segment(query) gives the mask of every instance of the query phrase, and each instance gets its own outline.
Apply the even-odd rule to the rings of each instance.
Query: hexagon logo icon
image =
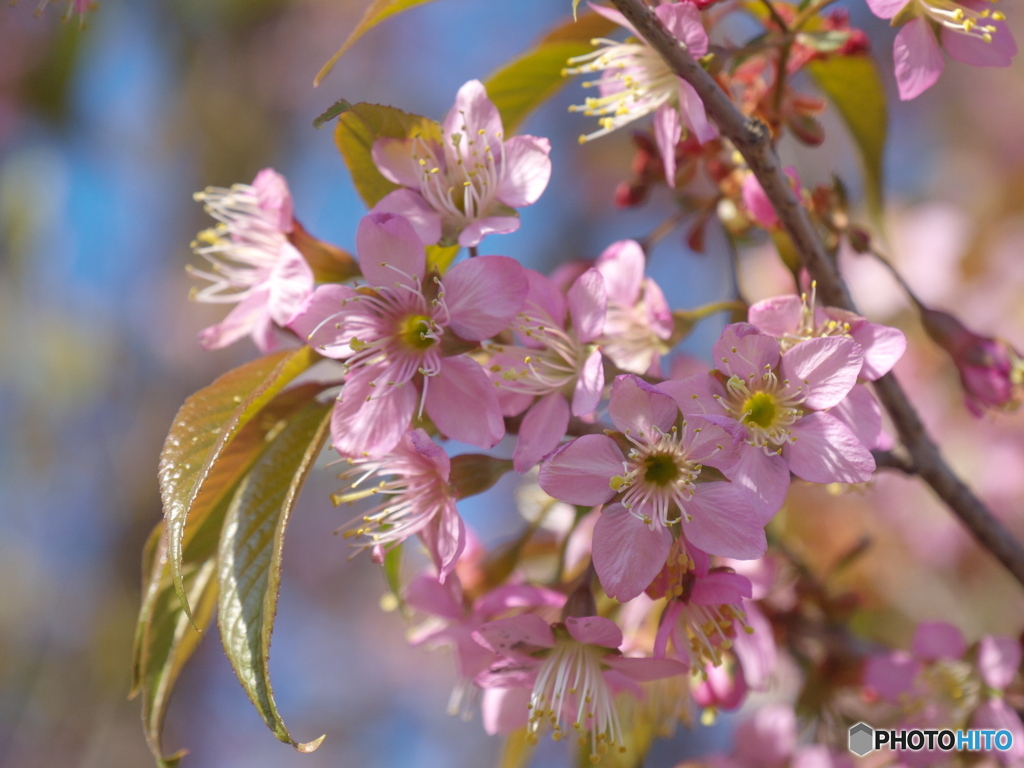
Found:
[[[874,740],[872,727],[862,722],[852,726],[849,730],[849,750],[860,757],[864,757],[874,750],[873,744]]]

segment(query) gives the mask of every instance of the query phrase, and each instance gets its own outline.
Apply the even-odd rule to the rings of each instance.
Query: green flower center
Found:
[[[680,470],[673,455],[666,453],[658,453],[647,456],[643,461],[645,482],[646,481],[658,486],[666,486],[679,478]]]
[[[744,421],[762,428],[770,428],[774,423],[778,414],[778,406],[774,396],[766,392],[755,392],[747,399],[743,405]]]
[[[423,315],[410,315],[401,321],[398,327],[398,336],[405,345],[418,351],[427,350],[437,343],[437,339],[431,334],[432,327],[430,317]]]

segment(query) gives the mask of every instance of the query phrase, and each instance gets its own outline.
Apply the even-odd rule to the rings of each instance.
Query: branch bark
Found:
[[[670,33],[643,0],[610,0],[661,56],[673,72],[690,84],[700,97],[710,118],[739,151],[762,186],[811,277],[817,281],[818,295],[829,305],[856,311],[850,292],[779,162],[766,126],[759,121],[744,116],[712,77],[688,52],[685,45]],[[995,556],[1020,583],[1024,586],[1024,548],[946,463],[896,378],[890,373],[875,382],[875,391],[892,419],[916,473],[958,517],[979,542]]]

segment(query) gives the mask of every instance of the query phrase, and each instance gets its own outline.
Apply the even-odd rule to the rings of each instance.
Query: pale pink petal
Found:
[[[796,747],[797,739],[797,727],[796,716],[791,705],[778,703],[769,703],[758,709],[751,718],[743,722],[736,728],[735,743],[735,754],[744,763],[749,765],[770,766],[783,764],[791,757]]]
[[[842,757],[837,758],[827,746],[819,744],[804,744],[798,746],[790,760],[789,768],[849,768],[853,765],[852,760],[848,761]]]
[[[358,307],[353,303],[345,310],[346,304],[359,294],[348,286],[333,283],[320,286],[306,299],[287,326],[321,354],[332,358],[343,359],[352,355],[353,351],[349,344],[354,334],[336,326],[348,312]]]
[[[870,450],[879,448],[882,437],[882,413],[880,405],[866,386],[859,383],[837,406],[830,409],[829,413],[846,425],[862,444]]]
[[[873,13],[880,18],[885,19],[890,19],[894,16],[904,7],[908,4],[908,0],[867,0],[867,4]]]
[[[599,15],[628,30],[635,36],[640,37],[640,35],[621,12],[613,8],[588,2],[588,7]]]
[[[572,404],[572,413],[576,416],[589,416],[596,408],[600,401],[604,383],[604,373],[601,349],[595,349],[585,361],[576,384]]]
[[[543,463],[537,479],[541,487],[548,495],[571,504],[593,506],[610,500],[615,493],[609,484],[611,478],[623,472],[623,454],[613,439],[603,434],[594,434],[581,436],[563,446]]]
[[[1019,768],[1024,757],[1024,726],[1017,711],[1001,698],[992,698],[983,702],[974,712],[970,721],[970,728],[995,732],[1008,731],[1011,737],[1011,744],[1007,750],[993,750],[995,758],[1004,764]]]
[[[905,352],[907,345],[906,337],[899,329],[878,324],[865,322],[851,332],[851,336],[864,350],[863,365],[860,374],[861,378],[873,381],[888,373]]]
[[[425,430],[418,428],[407,432],[405,439],[418,454],[430,462],[438,476],[445,482],[449,481],[450,477],[451,461],[446,451],[430,438]]]
[[[779,342],[756,327],[747,323],[736,323],[727,325],[713,348],[713,363],[726,375],[736,375],[745,380],[753,377],[759,380],[767,368],[774,368],[780,359]],[[679,405],[686,413],[685,406]]]
[[[895,71],[900,98],[905,101],[915,98],[928,89],[937,81],[944,67],[944,62],[939,44],[927,18],[917,17],[903,25],[897,34],[894,43]]]
[[[849,428],[834,416],[823,412],[815,412],[803,416],[791,429],[793,438],[783,446],[783,455],[792,473],[809,482],[822,483],[860,483],[869,481],[876,466],[870,451],[861,443]]]
[[[1021,665],[1022,655],[1020,643],[1012,638],[1000,636],[985,636],[980,642],[978,648],[978,668],[983,679],[989,687],[999,690],[1003,690],[1007,688],[1017,674]]]
[[[635,435],[650,435],[655,428],[667,433],[675,423],[679,412],[678,406],[671,397],[661,392],[654,386],[631,374],[617,376],[612,384],[609,405],[609,415],[616,429],[624,433],[628,431]]]
[[[387,194],[373,206],[370,213],[387,213],[399,215],[407,219],[423,244],[436,244],[442,236],[442,216],[422,197],[421,193],[405,188],[400,188]]]
[[[258,350],[263,354],[267,354],[277,351],[290,341],[296,340],[293,335],[284,333],[273,321],[266,310],[257,314],[251,333],[251,337]]]
[[[606,666],[632,680],[638,682],[649,682],[683,674],[688,670],[687,665],[675,660],[662,658],[649,658],[608,656],[602,661]]]
[[[884,700],[893,703],[898,703],[902,695],[911,692],[914,682],[921,669],[921,663],[905,651],[897,651],[890,654],[870,657],[865,665],[862,678],[863,684],[871,689]]]
[[[514,259],[502,256],[482,256],[462,261],[451,268],[442,279],[444,299],[450,315],[449,327],[460,337],[467,340],[478,341],[492,337],[506,328],[517,313],[522,309],[528,290],[527,276],[522,266]]]
[[[708,666],[703,669],[708,678],[697,684],[693,689],[693,696],[696,703],[702,707],[711,707],[728,711],[737,708],[744,701],[747,691],[747,685],[741,670],[737,668],[731,671],[726,664],[716,666]]]
[[[259,321],[260,316],[267,314],[268,289],[261,289],[254,292],[237,304],[225,317],[221,322],[201,330],[198,335],[199,341],[203,349],[209,350],[220,349],[230,345],[251,333]]]
[[[271,318],[280,326],[286,326],[297,313],[305,300],[313,291],[315,282],[312,270],[300,252],[290,244],[286,243],[272,269],[269,280],[269,294],[267,306]]]
[[[719,382],[710,375],[703,373],[680,379],[672,379],[658,383],[658,389],[670,395],[676,402],[684,416],[711,414],[718,416],[724,416],[727,412],[714,395],[724,396],[724,390]]]
[[[464,612],[462,604],[456,597],[452,588],[458,583],[457,579],[450,580],[445,584],[441,584],[433,573],[421,573],[405,587],[404,598],[407,604],[415,610],[448,619],[453,621],[461,618]]]
[[[735,462],[740,446],[744,444],[748,434],[747,428],[732,419],[713,416],[702,416],[696,415],[686,420],[688,436],[684,443],[689,459],[724,470]]]
[[[440,515],[419,533],[431,555],[438,572],[439,581],[443,584],[453,571],[464,548],[466,539],[464,526],[461,518],[457,512],[455,502],[451,501],[445,506]]]
[[[790,471],[784,459],[777,455],[768,455],[761,449],[753,445],[741,446],[733,462],[728,466],[719,467],[733,483],[748,489],[756,518],[762,525],[766,525],[782,507],[790,487]]]
[[[591,268],[582,274],[573,284],[567,294],[569,312],[576,336],[584,344],[599,338],[604,329],[607,306],[607,299],[603,277],[597,269]]]
[[[991,33],[991,42],[986,42],[977,36],[964,34],[945,27],[941,29],[942,46],[953,59],[970,65],[986,67],[1008,67],[1017,53],[1017,46],[1012,34],[1004,21],[996,21],[989,18],[982,23],[996,27],[996,31]]]
[[[958,628],[946,622],[921,622],[916,629],[911,648],[912,653],[919,659],[930,660],[946,659],[951,660],[960,659],[967,650],[967,644],[962,634]]]
[[[669,530],[659,525],[652,530],[620,504],[613,504],[603,510],[594,528],[592,557],[594,567],[603,588],[608,595],[622,602],[626,602],[638,596],[648,587],[664,566],[672,545],[673,537]]]
[[[504,423],[495,389],[479,364],[470,358],[463,356],[443,358],[439,375],[426,379],[425,410],[442,434],[450,438],[483,448],[492,448],[504,435]]]
[[[659,5],[655,8],[655,13],[665,26],[674,36],[685,44],[690,55],[697,59],[701,58],[708,53],[709,39],[702,23],[699,9],[695,3],[684,0],[684,2]]]
[[[617,649],[623,644],[623,635],[617,624],[609,619],[598,616],[587,616],[583,617],[568,617],[565,621],[566,627],[573,638],[580,643],[605,647],[611,649]]]
[[[517,231],[520,226],[520,219],[515,216],[496,216],[474,220],[459,234],[458,241],[459,245],[465,247],[476,247],[487,234],[505,234]]]
[[[697,484],[693,497],[685,506],[682,528],[687,540],[708,554],[745,560],[760,558],[768,548],[764,529],[754,512],[749,493],[744,489],[722,482]]]
[[[747,625],[754,630],[752,633],[740,632],[734,640],[733,651],[742,666],[743,676],[750,688],[757,690],[765,690],[775,669],[778,658],[778,651],[774,639],[772,625],[758,609],[754,603],[747,603],[744,607]]]
[[[833,407],[843,400],[854,386],[862,366],[863,350],[854,340],[844,337],[824,337],[810,339],[797,344],[782,355],[780,369],[781,379],[790,381],[790,387],[802,389],[806,397],[802,404],[805,408],[818,410]]]
[[[671,309],[661,289],[650,277],[644,280],[644,300],[647,307],[648,321],[651,329],[660,339],[667,340],[671,336],[674,326]]]
[[[513,455],[513,464],[515,471],[522,473],[528,471],[544,457],[556,449],[567,429],[570,417],[569,406],[563,395],[558,391],[550,393],[539,400],[529,409],[521,424],[517,443]]]
[[[527,725],[529,714],[528,706],[532,692],[527,688],[499,688],[495,687],[483,690],[481,702],[483,727],[489,735],[510,734]]]
[[[474,603],[473,608],[476,613],[485,617],[497,615],[516,608],[561,607],[566,601],[565,595],[546,588],[525,584],[507,584],[491,590],[486,593]]]
[[[679,109],[682,122],[702,145],[718,137],[718,132],[714,125],[708,120],[704,105],[693,86],[680,78],[678,82],[679,94]]]
[[[803,312],[803,302],[798,295],[787,295],[766,299],[756,303],[748,309],[748,321],[770,335],[776,337],[783,337],[794,332],[799,328]]]
[[[695,580],[689,600],[690,604],[707,606],[720,605],[739,605],[744,598],[748,599],[752,598],[752,585],[749,579],[741,574],[724,571],[715,571]]]
[[[293,201],[286,181],[283,176],[271,168],[266,168],[257,173],[252,184],[257,198],[257,204],[264,211],[277,214],[276,226],[281,232],[290,233],[294,227],[293,216]]]
[[[372,369],[351,375],[347,381],[332,414],[331,427],[333,444],[341,456],[356,457],[366,454],[377,455],[388,452],[397,445],[408,428],[416,407],[418,396],[417,388],[410,384],[399,386],[370,388],[368,384],[376,374]]]
[[[564,573],[569,574],[577,573],[577,569],[589,561],[591,557],[593,532],[600,515],[600,507],[597,507],[582,517],[574,527],[566,541],[564,553]]]
[[[370,213],[363,217],[358,226],[356,236],[356,245],[359,263],[363,276],[370,285],[393,287],[397,282],[412,287],[412,277],[422,278],[425,273],[426,261],[424,245],[408,220],[401,216],[390,213]]]
[[[413,138],[386,138],[376,138],[371,149],[371,157],[378,170],[385,178],[393,183],[418,189],[424,170],[414,158]]]
[[[513,137],[504,142],[504,176],[496,193],[498,199],[504,204],[514,208],[530,205],[536,202],[545,190],[550,180],[552,165],[549,156],[551,147],[549,139],[525,135]]]
[[[682,124],[679,112],[671,103],[665,103],[660,106],[655,113],[653,120],[655,140],[663,162],[665,179],[669,187],[674,188],[676,183],[676,147],[682,135]]]
[[[503,655],[529,654],[536,650],[553,647],[556,642],[549,623],[534,614],[525,613],[517,616],[497,620],[483,624],[473,634],[474,639],[484,647],[493,652]]]
[[[567,309],[565,298],[563,293],[553,281],[535,270],[527,269],[526,271],[529,285],[529,289],[526,302],[527,308],[532,314],[536,314],[536,310],[540,310],[559,326],[563,325],[566,317]]]
[[[622,240],[609,245],[595,261],[594,266],[603,276],[607,297],[620,303],[629,306],[635,303],[639,297],[644,280],[645,256],[641,246],[635,240]]]
[[[778,225],[779,219],[772,203],[769,199],[758,179],[752,173],[747,175],[742,184],[741,193],[742,200],[748,214],[757,224],[766,229],[773,229]]]
[[[464,156],[470,154],[472,149],[467,142],[478,139],[478,134],[482,129],[492,141],[504,133],[501,118],[496,106],[488,99],[485,87],[479,80],[471,80],[464,84],[457,93],[455,102],[445,119],[442,128],[446,136],[458,133],[464,134],[464,138],[460,143],[460,148]]]

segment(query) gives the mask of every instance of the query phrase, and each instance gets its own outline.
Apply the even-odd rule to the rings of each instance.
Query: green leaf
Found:
[[[437,123],[420,116],[406,113],[392,107],[358,102],[340,115],[335,132],[335,141],[350,171],[355,187],[366,204],[371,207],[399,186],[384,178],[377,169],[372,159],[371,152],[374,141],[379,138],[407,138],[419,136],[440,141],[440,129]]]
[[[158,474],[167,532],[168,554],[175,589],[187,616],[192,612],[183,582],[182,563],[187,523],[201,524],[238,477],[246,455],[226,451],[229,445],[243,427],[289,382],[319,359],[318,355],[306,346],[296,351],[285,351],[255,360],[225,374],[208,387],[189,397],[176,415],[160,456]]]
[[[327,76],[341,57],[355,41],[368,31],[387,18],[416,6],[424,4],[434,0],[373,0],[357,25],[339,49],[321,69],[314,79],[314,87],[318,86],[321,81]]]
[[[506,738],[496,768],[526,768],[533,756],[535,741],[530,738],[525,727],[513,732]]]
[[[218,552],[218,623],[225,651],[240,681],[262,717],[278,739],[291,744],[300,752],[312,752],[324,738],[301,744],[293,739],[278,712],[269,680],[269,650],[280,584],[281,557],[287,523],[302,486],[329,433],[331,404],[313,404],[308,406],[284,426],[241,483],[232,500],[225,520]]]
[[[500,112],[506,134],[511,134],[530,112],[556,93],[567,80],[562,73],[569,58],[586,54],[594,50],[591,39],[606,36],[617,27],[614,23],[594,13],[587,13],[576,22],[568,21],[558,26],[529,51],[490,76],[485,84],[488,95]]]
[[[426,248],[427,265],[428,269],[436,269],[442,276],[451,265],[460,250],[460,246],[456,245],[451,246],[429,245]]]
[[[880,217],[883,201],[883,161],[887,129],[887,110],[883,85],[874,60],[865,55],[831,57],[824,60],[810,62],[806,67],[821,89],[832,102],[848,127],[861,156],[865,174],[865,194],[868,207],[874,217]]]
[[[339,99],[313,121],[313,128],[320,129],[328,122],[341,114],[351,108],[352,105],[345,99]]]
[[[389,590],[394,599],[392,606],[405,610],[405,605],[402,593],[402,544],[400,543],[387,550],[384,559],[383,568],[386,581]]]

